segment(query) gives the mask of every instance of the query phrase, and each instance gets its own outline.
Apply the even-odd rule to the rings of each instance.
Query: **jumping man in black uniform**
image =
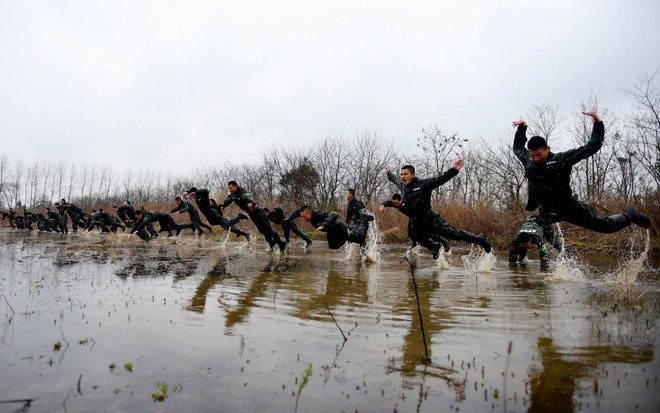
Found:
[[[222,210],[233,202],[241,209],[247,213],[255,225],[259,232],[263,234],[271,249],[277,244],[283,253],[286,247],[286,242],[282,241],[277,233],[271,226],[265,213],[262,208],[257,207],[252,195],[248,193],[245,189],[239,187],[236,181],[229,181],[228,186],[230,194],[221,205]]]
[[[176,231],[176,235],[178,235],[182,229],[189,228],[194,229],[193,224],[176,224],[173,218],[169,214],[162,212],[147,212],[141,209],[136,211],[136,220],[129,232],[129,237],[136,234],[142,239],[146,241],[150,240],[150,236],[146,229],[149,223],[158,222],[160,225],[160,232],[167,231],[169,238],[173,236],[172,231]]]
[[[327,212],[315,210],[308,206],[303,206],[295,211],[289,216],[288,220],[292,221],[300,216],[307,222],[312,224],[317,231],[327,232],[327,242],[330,249],[337,249],[344,245],[347,241],[359,244],[363,249],[366,245],[365,241],[369,226],[369,222],[373,220],[372,216],[364,214],[359,217],[354,225],[349,227],[346,223],[338,219],[339,217],[337,213],[333,211]]]
[[[612,233],[627,227],[632,223],[645,228],[650,228],[651,222],[647,217],[633,208],[626,208],[623,213],[605,217],[601,216],[590,206],[575,199],[570,184],[570,180],[572,168],[576,163],[593,155],[601,148],[604,138],[604,125],[595,112],[583,112],[583,114],[592,117],[594,124],[590,139],[585,145],[579,148],[556,154],[551,151],[545,139],[539,136],[534,136],[527,142],[526,132],[527,126],[525,122],[521,120],[513,122],[513,126],[517,128],[514,139],[513,149],[515,154],[524,166],[525,174],[529,181],[530,203],[535,200],[540,206],[539,217],[543,226],[549,223],[565,221],[595,231],[605,233]]]
[[[170,213],[178,212],[180,214],[186,212],[188,212],[190,220],[193,225],[194,230],[197,230],[198,236],[203,234],[201,227],[207,228],[210,234],[212,231],[212,227],[202,222],[196,209],[189,202],[185,201],[180,197],[176,197],[175,200],[177,207],[173,208]]]
[[[384,201],[379,208],[381,212],[387,207],[394,208],[405,214],[402,210],[403,206],[403,200],[400,194],[394,194],[391,200]],[[445,252],[449,252],[451,248],[449,241],[439,235],[435,234],[431,234],[430,237],[432,241],[438,242],[442,244]],[[417,239],[414,232],[412,219],[409,217],[407,229],[407,233],[412,242],[412,246],[409,248],[412,249],[417,246]]]
[[[290,242],[290,232],[292,232],[301,238],[306,242],[305,247],[311,246],[312,242],[311,238],[310,238],[296,226],[295,222],[290,220],[281,207],[275,207],[271,212],[268,208],[264,208],[268,218],[270,221],[281,226],[283,230],[284,234],[285,241],[288,245]]]
[[[217,205],[214,199],[210,199],[208,189],[197,189],[196,187],[192,187],[187,192],[190,197],[195,200],[199,209],[211,225],[216,225],[239,236],[244,236],[249,243],[250,239],[250,234],[235,227],[236,224],[241,220],[249,218],[240,212],[237,217],[229,219],[225,217],[220,206]]]
[[[431,250],[434,258],[438,258],[441,244],[432,240],[430,235],[435,234],[454,240],[461,240],[480,245],[487,253],[491,253],[491,246],[484,234],[476,235],[469,232],[455,228],[446,221],[431,209],[431,195],[434,190],[458,174],[464,163],[463,159],[454,162],[454,166],[438,177],[427,179],[416,178],[415,169],[412,165],[404,165],[401,169],[399,181],[392,173],[390,167],[386,168],[388,179],[396,185],[403,194],[403,206],[400,210],[413,220],[413,230],[419,244]]]
[[[115,212],[121,221],[127,226],[132,226],[135,220],[135,211],[129,200],[124,200],[122,206],[113,206],[113,212]]]

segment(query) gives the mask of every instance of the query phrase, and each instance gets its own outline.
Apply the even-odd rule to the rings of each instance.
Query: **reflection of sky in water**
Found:
[[[301,397],[300,410],[415,411],[437,411],[438,406],[453,406],[465,411],[501,410],[504,399],[503,377],[509,340],[513,343],[507,379],[507,409],[514,411],[568,411],[579,402],[583,411],[632,411],[638,403],[641,411],[657,408],[658,364],[655,359],[658,294],[652,283],[638,282],[639,292],[646,291],[634,308],[616,304],[622,301],[601,278],[607,267],[592,267],[599,275],[581,283],[545,283],[534,264],[513,273],[501,259],[487,275],[464,270],[458,250],[448,258],[452,268],[440,271],[427,254],[412,257],[431,362],[423,363],[424,350],[410,269],[401,248],[382,247],[380,262],[368,265],[316,246],[309,255],[296,250],[284,257],[259,251],[201,248],[191,245],[102,243],[84,244],[71,237],[69,242],[52,242],[55,238],[4,232],[0,237],[3,326],[0,375],[4,379],[0,399],[37,398],[29,411],[60,410],[65,398],[68,411],[161,410],[150,398],[158,380],[182,385],[183,390],[167,397],[166,408],[181,411],[205,411],[216,405],[227,411],[292,411],[297,381],[310,361],[315,371]],[[132,374],[121,367],[128,362],[134,363]],[[52,350],[56,341],[63,343],[59,351]],[[339,327],[348,338],[345,344]]]

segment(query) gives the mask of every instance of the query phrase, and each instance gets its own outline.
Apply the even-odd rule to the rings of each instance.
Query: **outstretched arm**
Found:
[[[562,162],[572,165],[597,153],[603,145],[605,129],[603,123],[595,112],[582,112],[585,116],[590,116],[594,121],[592,132],[590,137],[586,144],[578,148],[564,152],[560,154]]]
[[[441,175],[437,177],[428,180],[428,185],[432,190],[442,185],[458,174],[460,169],[464,166],[464,160],[459,160],[454,163],[453,167],[449,169]]]
[[[582,114],[589,116],[591,116],[595,124],[596,123],[601,122],[600,118],[598,116],[595,112],[582,112]]]
[[[525,147],[527,140],[526,133],[527,129],[527,125],[525,121],[521,120],[513,121],[512,125],[517,128],[514,138],[513,149],[514,153],[518,159],[524,163],[530,158],[529,154]]]
[[[404,187],[399,175],[393,173],[391,167],[388,165],[385,170],[388,180],[394,184],[400,192],[404,192]]]

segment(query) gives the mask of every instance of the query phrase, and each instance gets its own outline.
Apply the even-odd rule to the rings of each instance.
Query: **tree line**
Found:
[[[247,189],[264,205],[280,204],[288,206],[310,204],[323,209],[336,209],[344,207],[346,188],[354,188],[359,198],[372,207],[392,195],[395,189],[386,179],[383,171],[388,164],[396,168],[406,163],[415,165],[420,177],[435,176],[449,168],[456,159],[465,159],[465,165],[460,174],[436,192],[436,202],[459,202],[471,207],[491,207],[501,211],[520,210],[526,201],[527,187],[522,168],[511,149],[514,132],[486,138],[468,138],[457,133],[448,133],[434,125],[421,130],[415,153],[397,153],[393,142],[382,137],[377,130],[362,130],[353,136],[329,136],[308,148],[266,148],[257,162],[234,164],[196,166],[182,174],[157,172],[147,169],[130,170],[119,173],[109,166],[60,161],[38,160],[28,163],[0,153],[0,207],[46,207],[62,197],[85,208],[130,198],[136,205],[170,202],[174,196],[193,186],[224,194],[228,180],[234,180]],[[630,103],[626,113],[613,113],[601,104],[601,91],[595,91],[581,102],[573,117],[566,119],[560,116],[556,104],[531,105],[525,119],[529,125],[528,136],[539,135],[546,137],[551,148],[556,152],[583,145],[590,138],[591,121],[578,113],[582,110],[596,111],[607,126],[605,144],[598,153],[574,168],[572,186],[578,197],[596,205],[611,199],[619,199],[640,205],[657,198],[660,179],[660,91],[655,74],[638,79],[635,85],[625,91]]]

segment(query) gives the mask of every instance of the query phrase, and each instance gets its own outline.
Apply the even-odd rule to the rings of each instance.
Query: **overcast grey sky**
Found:
[[[556,103],[563,114],[573,113],[579,100],[602,87],[604,104],[616,110],[626,109],[627,101],[619,88],[633,86],[637,76],[652,73],[660,66],[660,0],[606,1],[435,1],[421,2],[375,1],[17,1],[0,1],[0,150],[13,159],[73,160],[110,165],[117,170],[142,167],[168,171],[194,163],[248,162],[269,146],[307,146],[330,135],[352,136],[366,128],[375,129],[403,150],[411,149],[422,128],[435,124],[470,139],[509,132],[510,121],[526,113],[532,103]]]

